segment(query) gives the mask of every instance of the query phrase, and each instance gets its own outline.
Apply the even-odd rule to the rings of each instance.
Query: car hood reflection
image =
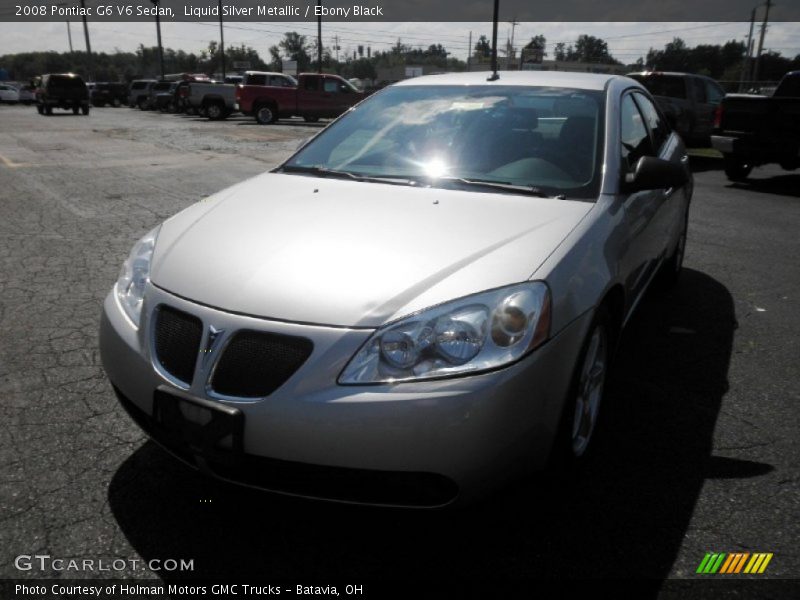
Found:
[[[263,174],[191,207],[164,223],[157,242],[151,276],[153,283],[179,296],[225,310],[268,318],[336,326],[375,327],[389,320],[460,296],[526,280],[594,205],[590,203],[499,193],[482,193],[359,182],[295,175]]]

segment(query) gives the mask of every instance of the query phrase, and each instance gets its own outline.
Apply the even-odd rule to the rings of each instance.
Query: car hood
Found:
[[[152,283],[181,297],[232,312],[297,322],[350,327],[373,327],[420,309],[477,292],[526,280],[594,205],[590,203],[505,194],[411,187],[295,175],[263,174],[195,204],[164,223],[159,234],[151,271]]]

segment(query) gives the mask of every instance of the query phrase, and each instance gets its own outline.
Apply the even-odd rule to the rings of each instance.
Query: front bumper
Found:
[[[472,501],[508,479],[545,466],[550,451],[577,356],[591,318],[588,314],[574,321],[549,342],[518,363],[493,372],[459,378],[389,385],[342,386],[335,383],[339,373],[373,331],[281,322],[233,314],[187,301],[150,285],[138,330],[123,314],[112,292],[105,300],[99,341],[103,366],[126,410],[154,439],[181,458],[217,477],[281,493],[379,505],[432,506]],[[150,325],[155,309],[162,303],[200,318],[206,331],[212,326],[228,335],[244,329],[307,337],[315,344],[309,359],[280,387],[263,400],[220,398],[208,390],[202,371],[182,390],[152,360]],[[244,414],[243,459],[233,467],[209,460],[174,440],[159,436],[153,426],[153,399],[158,387],[238,408]]]

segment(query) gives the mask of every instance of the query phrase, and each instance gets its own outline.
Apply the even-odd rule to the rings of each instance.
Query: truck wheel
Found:
[[[76,106],[72,108],[73,115],[78,115],[80,110],[80,108]]]
[[[51,116],[52,114],[52,106],[48,105],[46,105],[44,111],[45,109],[45,113],[47,116]]]
[[[225,118],[225,112],[224,105],[218,102],[211,102],[206,104],[205,109],[207,115],[210,120],[220,120]]]
[[[267,105],[260,105],[255,112],[255,118],[258,123],[263,125],[268,124],[274,123],[277,119],[277,117],[271,106]]]
[[[83,106],[81,107],[81,111],[84,116],[88,116],[90,111],[90,107],[87,105],[88,106]]]
[[[143,98],[139,98],[141,99],[138,99],[136,104],[139,109],[140,110],[144,111],[145,109],[145,101]]]
[[[44,109],[42,105],[41,104],[37,104],[37,106],[36,106],[38,114],[43,115],[44,115]]]
[[[741,182],[746,180],[752,170],[753,165],[743,159],[730,155],[724,155],[724,170],[728,178],[732,181],[737,182]]]

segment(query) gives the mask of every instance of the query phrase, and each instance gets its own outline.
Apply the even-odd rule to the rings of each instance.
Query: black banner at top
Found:
[[[217,21],[222,12],[222,18],[229,21],[280,22],[312,21],[320,17],[327,21],[350,22],[489,22],[492,18],[494,0],[321,0],[196,0],[0,0],[0,22],[80,20],[84,17],[93,21],[118,22],[150,21],[158,14],[162,21]],[[559,0],[500,0],[500,17],[501,21],[548,22],[719,22],[750,20],[752,9],[759,5],[758,19],[763,18],[764,7],[755,0]],[[800,1],[790,0],[771,6],[769,21],[800,22]]]

